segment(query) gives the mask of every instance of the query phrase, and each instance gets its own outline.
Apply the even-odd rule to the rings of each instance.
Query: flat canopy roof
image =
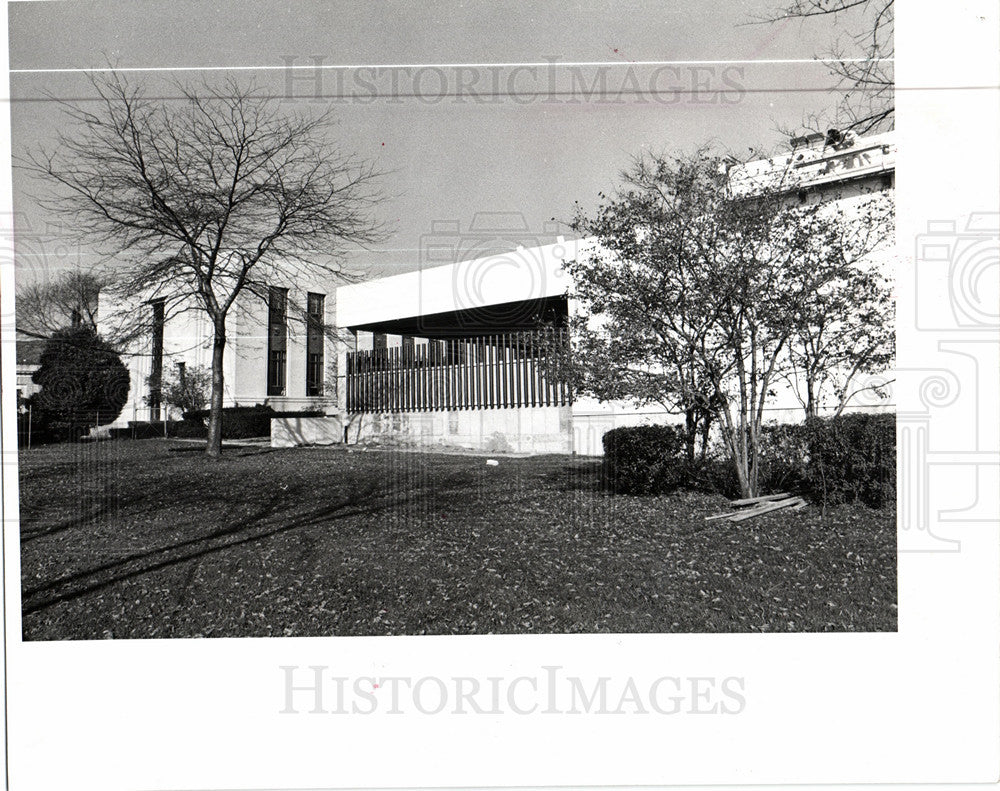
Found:
[[[568,299],[564,295],[485,306],[470,310],[443,312],[350,326],[351,330],[438,339],[450,337],[465,337],[531,330],[541,323],[553,326],[563,326],[568,312]]]
[[[457,263],[424,268],[413,272],[370,280],[338,288],[336,294],[337,323],[339,327],[403,334],[399,329],[411,330],[424,321],[452,334],[464,320],[473,326],[493,324],[492,332],[526,323],[534,311],[564,310],[565,297],[571,285],[570,277],[562,268],[563,261],[575,258],[587,244],[587,240],[560,240],[555,243],[538,247],[523,248]],[[427,336],[427,330],[411,334]],[[386,330],[387,325],[399,328]]]

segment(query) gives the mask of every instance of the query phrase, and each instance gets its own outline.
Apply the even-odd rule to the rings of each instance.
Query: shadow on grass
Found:
[[[194,538],[179,540],[157,548],[139,552],[62,576],[23,591],[22,611],[25,616],[37,613],[47,608],[108,588],[126,580],[201,559],[237,547],[260,542],[275,536],[357,516],[369,516],[400,508],[403,503],[412,508],[419,508],[422,500],[457,495],[469,486],[469,478],[462,476],[451,476],[444,488],[440,483],[404,492],[385,486],[385,480],[356,482],[349,487],[349,494],[334,502],[298,512],[276,524],[274,520],[289,512],[291,504],[302,502],[308,488],[306,484],[271,494],[250,514],[220,528]],[[76,519],[62,523],[51,529],[30,534],[28,540],[75,528],[83,528],[108,513],[108,506],[91,512],[84,520]],[[172,501],[172,506],[184,502],[191,504],[204,499],[204,494],[196,492]],[[221,498],[231,509],[247,504],[242,497]],[[131,505],[143,504],[141,498]]]
[[[223,444],[221,449],[223,454],[233,456],[239,457],[251,455],[262,455],[274,452],[275,449],[269,446],[239,445],[229,445]],[[186,445],[182,446],[169,447],[165,450],[170,453],[183,454],[194,453],[205,454],[205,445]]]
[[[602,493],[607,492],[603,479],[602,462],[598,459],[573,459],[558,469],[545,474],[543,478],[547,484],[561,491],[576,491]]]

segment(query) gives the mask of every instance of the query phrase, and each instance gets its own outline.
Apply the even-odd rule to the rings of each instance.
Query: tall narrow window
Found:
[[[312,397],[323,396],[324,338],[325,295],[310,292],[307,296],[307,350],[306,395]]]
[[[280,396],[285,394],[286,378],[287,322],[287,289],[271,287],[269,291],[268,308],[268,346],[267,369],[267,396]]]
[[[149,380],[149,394],[148,401],[150,408],[150,419],[155,421],[160,419],[162,387],[165,310],[164,298],[153,300],[150,304],[152,311],[151,326],[152,332],[150,373]]]

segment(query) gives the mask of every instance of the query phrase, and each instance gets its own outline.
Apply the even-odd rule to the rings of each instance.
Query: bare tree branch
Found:
[[[21,335],[37,338],[48,338],[57,332],[72,326],[85,326],[96,330],[99,295],[104,282],[97,274],[81,270],[69,270],[52,279],[34,281],[18,284],[15,301],[16,328]]]
[[[791,0],[769,14],[753,17],[750,24],[773,23],[797,19],[808,20],[823,18],[848,26],[849,31],[832,42],[828,51],[816,57],[830,64],[830,72],[837,80],[837,87],[843,94],[834,108],[804,116],[802,126],[807,129],[822,132],[831,126],[864,134],[888,131],[894,128],[894,0]]]

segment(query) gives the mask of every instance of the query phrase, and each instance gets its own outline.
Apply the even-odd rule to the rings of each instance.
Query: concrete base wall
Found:
[[[339,416],[328,416],[324,417],[275,418],[271,419],[271,448],[286,448],[307,445],[322,445],[339,444],[343,442],[343,422]]]
[[[514,409],[478,410],[353,415],[347,421],[348,444],[375,443],[390,445],[503,453],[571,453],[573,448],[569,408],[541,407]],[[271,421],[271,446],[277,448],[316,445],[341,444],[344,438],[344,421],[338,416],[320,417],[276,418]]]
[[[569,407],[539,407],[529,408],[485,410],[465,410],[364,415],[351,416],[348,427],[349,443],[378,442],[428,448],[451,448],[485,452],[540,453],[572,453]]]

